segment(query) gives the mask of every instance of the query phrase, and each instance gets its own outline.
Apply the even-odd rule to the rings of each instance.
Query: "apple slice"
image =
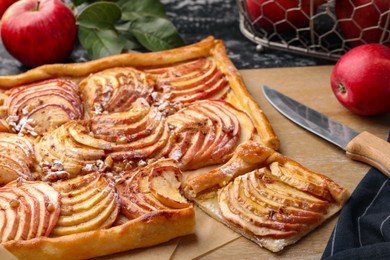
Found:
[[[89,131],[85,127],[81,125],[81,122],[72,121],[62,125],[53,131],[44,135],[36,145],[36,155],[38,159],[48,165],[53,165],[57,161],[61,162],[64,171],[65,171],[72,177],[88,172],[87,165],[94,166],[98,160],[102,160],[105,156],[105,150],[103,148],[110,148],[112,143],[99,139],[97,139],[89,135]],[[38,167],[38,171],[43,175],[46,175],[42,167]],[[100,147],[100,149],[94,147]],[[77,141],[78,139],[81,143]]]
[[[5,226],[2,230],[2,233],[0,234],[1,242],[4,242],[9,241],[14,239],[17,232],[20,218],[18,212],[18,207],[11,207],[10,202],[10,200],[6,197],[0,196],[0,207],[2,212],[4,212],[4,217],[6,225]]]
[[[293,235],[297,233],[296,231],[284,231],[271,229],[257,226],[250,222],[242,218],[237,214],[231,211],[229,207],[229,187],[233,183],[229,183],[227,186],[218,193],[218,202],[221,212],[221,213],[224,218],[232,227],[246,230],[255,236],[262,237],[285,238]]]
[[[223,96],[222,92],[227,92],[229,89],[229,85],[223,74],[218,69],[214,61],[210,59],[201,58],[196,60],[163,68],[146,70],[148,72],[157,75],[157,84],[159,88],[163,93],[162,97],[165,99],[176,102],[189,103],[197,100],[214,98]]]
[[[55,225],[57,221],[60,210],[60,206],[59,193],[54,190],[49,184],[42,182],[36,182],[28,181],[18,182],[14,181],[1,188],[0,189],[0,198],[4,199],[8,204],[8,210],[2,203],[2,208],[6,210],[6,226],[2,234],[3,239],[14,240],[24,240],[42,236],[48,236]],[[17,214],[16,219],[11,219],[11,211]]]
[[[134,102],[139,98],[143,98],[146,100],[151,99],[150,95],[154,90],[155,82],[151,76],[141,71],[129,67],[127,68],[118,68],[108,69],[91,75],[82,81],[80,84],[85,100],[85,110],[88,117],[101,114],[105,111],[110,112],[123,112],[129,110]]]
[[[272,199],[276,201],[281,204],[292,206],[302,209],[321,213],[322,214],[326,214],[329,208],[330,204],[328,201],[322,200],[316,197],[309,194],[296,189],[288,185],[273,177],[270,172],[266,168],[262,168],[262,169],[254,171],[248,175],[249,184],[253,186],[253,189],[263,193],[267,198]]]
[[[282,206],[274,209],[273,205],[268,203],[270,201],[261,201],[260,203],[256,203],[251,198],[246,196],[245,188],[248,187],[242,184],[244,177],[240,175],[229,188],[228,195],[228,201],[231,211],[238,215],[246,221],[251,223],[256,226],[260,227],[264,227],[272,230],[301,232],[307,230],[309,221],[303,222],[293,220],[290,215],[291,213]],[[307,218],[301,217],[302,220],[307,220]]]
[[[61,212],[56,225],[52,232],[53,236],[59,236],[84,232],[110,227],[114,223],[119,211],[119,199],[114,187],[103,177],[97,173],[93,173],[65,181],[58,182],[53,185],[54,189],[58,190],[61,195]]]
[[[28,208],[28,212],[31,214],[26,214],[26,219],[31,222],[25,227],[28,227],[25,237],[22,239],[31,239],[36,237],[38,233],[39,222],[40,220],[39,202],[37,198],[31,195],[23,189],[17,186],[10,184],[4,187],[11,187],[10,191],[16,194],[18,198],[23,198],[25,201],[26,208]]]
[[[333,201],[332,196],[327,186],[325,179],[320,182],[318,182],[319,175],[305,176],[302,171],[298,171],[291,167],[289,167],[286,164],[282,165],[277,162],[274,162],[270,164],[271,173],[282,181],[293,187],[297,188],[299,190],[305,191],[324,199],[328,201]]]
[[[182,183],[182,176],[180,170],[174,165],[163,165],[158,167],[153,167],[152,171],[149,177],[149,188],[151,193],[161,202],[165,205],[169,207],[177,209],[189,207],[191,204],[184,198],[180,192],[181,187]]]
[[[84,145],[91,147],[105,150],[109,150],[111,149],[113,144],[104,140],[98,139],[90,135],[88,129],[80,124],[76,123],[77,122],[72,122],[72,123],[68,125],[68,131],[71,137],[77,142]]]
[[[244,142],[253,138],[255,132],[255,128],[250,118],[243,112],[235,108],[227,102],[219,100],[203,100],[194,103],[185,107],[176,113],[167,117],[168,125],[176,138],[171,139],[168,147],[175,150],[169,151],[167,147],[162,155],[178,160],[180,169],[184,170],[197,169],[209,165],[226,162],[231,157],[234,150],[240,142]],[[192,139],[186,143],[190,145],[183,144],[182,147],[174,142],[181,142],[188,138]]]
[[[114,161],[133,160],[141,160],[151,158],[164,148],[168,141],[169,135],[169,130],[165,120],[160,120],[155,122],[157,124],[149,134],[149,135],[144,138],[139,139],[133,142],[115,145],[112,150],[113,152],[109,154]]]
[[[258,183],[263,181],[263,179],[256,178],[255,179],[249,177],[248,175],[254,175],[254,171],[250,173],[237,178],[242,182],[238,183],[242,187],[240,195],[242,198],[240,201],[243,206],[256,214],[270,217],[273,220],[286,223],[295,223],[308,225],[318,223],[323,219],[325,212],[317,212],[297,207],[301,201],[298,200],[292,202],[292,204],[285,203],[281,203],[278,194],[274,194],[274,197],[270,197],[261,189],[257,189],[253,184],[253,180]],[[266,178],[268,182],[271,179]]]
[[[127,218],[132,219],[142,216],[150,212],[162,210],[179,209],[193,206],[181,194],[181,172],[177,167],[175,161],[171,159],[160,159],[160,160],[135,170],[126,172],[125,177],[125,181],[116,184],[122,203],[121,211]]]
[[[0,183],[5,184],[14,180],[20,177],[28,180],[32,180],[32,175],[31,171],[34,163],[34,159],[33,147],[29,140],[24,137],[9,133],[0,133]]]
[[[23,197],[18,197],[17,194],[8,189],[2,188],[0,192],[0,197],[1,197],[7,200],[9,204],[8,207],[12,209],[17,215],[17,220],[15,221],[17,224],[12,232],[8,238],[8,240],[22,240],[26,239],[28,234],[31,216],[30,211],[30,205],[28,205]]]
[[[10,96],[7,101],[9,120],[9,125],[13,131],[24,134],[29,133],[33,135],[41,134],[62,124],[68,121],[80,119],[83,113],[83,109],[78,85],[72,81],[59,79],[54,79],[15,88],[9,91]]]

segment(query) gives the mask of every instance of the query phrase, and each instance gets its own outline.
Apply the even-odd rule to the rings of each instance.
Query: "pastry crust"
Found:
[[[112,254],[138,248],[146,247],[162,243],[174,238],[190,234],[194,232],[195,223],[194,208],[185,208],[185,209],[166,211],[159,211],[150,213],[121,225],[110,228],[59,237],[42,237],[30,240],[20,241],[12,241],[3,243],[3,247],[20,259],[84,259]]]

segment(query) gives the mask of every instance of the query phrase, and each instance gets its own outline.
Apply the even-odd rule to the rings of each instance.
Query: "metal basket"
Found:
[[[365,0],[366,4],[355,4],[363,1],[349,0],[339,0],[351,6],[350,12],[350,16],[337,17],[335,10],[335,0],[323,0],[322,4],[315,6],[318,0],[289,0],[298,2],[297,6],[287,8],[282,4],[285,0],[236,0],[239,8],[240,24],[240,29],[243,35],[258,45],[257,50],[262,51],[265,47],[327,59],[334,60],[338,59],[351,48],[360,44],[369,43],[381,43],[390,45],[390,0],[380,6],[373,0]],[[275,18],[267,17],[266,8],[273,4],[277,6],[278,10],[284,12],[282,19],[275,21]],[[290,15],[298,12],[306,17],[305,25],[298,27],[289,20]],[[367,13],[375,14],[375,19],[371,19],[369,25],[362,25],[359,16],[369,14]],[[248,1],[252,1],[252,11],[254,3],[259,10],[259,15],[255,17],[253,13],[248,12]],[[349,33],[347,38],[342,29],[346,27],[354,27],[354,34]],[[281,26],[289,26],[289,32],[286,32]],[[368,36],[375,33],[375,37]],[[305,4],[305,8],[300,8]]]

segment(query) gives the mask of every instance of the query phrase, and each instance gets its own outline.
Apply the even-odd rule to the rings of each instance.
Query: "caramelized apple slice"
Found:
[[[101,114],[106,111],[110,113],[113,112],[124,112],[130,109],[132,105],[138,98],[151,99],[150,96],[154,89],[155,82],[151,76],[144,73],[133,68],[112,68],[93,74],[82,81],[80,85],[84,95],[86,109],[86,115],[90,117]]]
[[[172,159],[161,159],[142,168],[127,172],[125,175],[125,180],[116,184],[122,203],[121,211],[127,218],[132,219],[136,218],[153,211],[176,209],[189,207],[193,206],[180,194],[181,186],[181,173]]]
[[[48,165],[53,165],[58,160],[62,165],[62,170],[68,173],[69,177],[74,177],[78,175],[87,173],[93,170],[93,167],[87,167],[92,166],[105,157],[105,152],[103,148],[111,148],[111,143],[103,140],[97,139],[87,134],[88,130],[85,126],[81,125],[81,122],[71,121],[59,127],[53,131],[43,136],[36,146],[36,156],[38,160]],[[37,167],[43,179],[48,173],[41,167]],[[53,167],[51,167],[50,171],[54,171]],[[92,168],[89,171],[88,168]]]
[[[323,212],[317,212],[297,207],[304,202],[298,200],[292,201],[292,204],[286,203],[280,203],[280,198],[276,192],[273,197],[267,196],[266,192],[261,189],[257,189],[252,183],[253,181],[259,182],[269,181],[270,179],[264,177],[264,175],[257,175],[254,181],[253,176],[255,172],[250,173],[237,178],[238,185],[240,188],[240,201],[243,207],[247,208],[250,211],[257,215],[270,217],[273,220],[286,223],[295,223],[308,225],[317,223],[322,220],[327,211]],[[314,202],[315,197],[311,196]],[[317,203],[321,204],[321,200]],[[327,210],[330,205],[328,204]]]
[[[197,169],[209,165],[226,162],[231,157],[234,150],[240,142],[252,139],[255,129],[250,118],[244,113],[236,109],[226,102],[214,100],[205,100],[203,101],[198,101],[186,107],[167,118],[168,126],[176,137],[170,140],[176,144],[169,144],[171,151],[165,149],[165,154],[169,153],[169,157],[178,160],[180,169],[184,170],[193,169]],[[241,127],[242,124],[245,128]]]
[[[16,133],[36,135],[41,134],[71,120],[75,120],[80,119],[83,114],[83,109],[78,85],[72,81],[59,79],[45,81],[38,83],[14,88],[9,91],[9,98],[7,99],[8,113],[9,117],[7,118],[10,128]]]
[[[15,180],[20,177],[27,180],[31,180],[32,178],[31,170],[32,170],[34,159],[33,147],[29,140],[24,137],[9,133],[0,133],[0,184],[5,184]]]
[[[1,242],[4,242],[9,241],[14,239],[17,232],[20,218],[18,212],[18,208],[17,201],[15,204],[17,205],[11,206],[10,200],[6,197],[2,196],[0,196],[0,206],[2,210],[2,212],[4,212],[5,225],[1,231],[3,232],[0,234]]]
[[[163,93],[162,97],[165,99],[176,102],[186,103],[193,102],[197,100],[216,98],[224,96],[229,89],[229,85],[223,74],[218,69],[214,61],[211,59],[202,58],[197,60],[164,68],[148,70],[148,72],[157,75],[157,81],[158,87]]]
[[[190,206],[190,203],[184,198],[180,192],[182,181],[182,176],[180,170],[174,165],[165,164],[165,165],[158,166],[154,166],[149,177],[149,188],[151,193],[161,202],[165,205],[172,208],[185,208]]]
[[[234,184],[230,183],[218,193],[218,201],[222,216],[234,227],[238,227],[246,230],[255,236],[262,237],[269,236],[267,237],[281,238],[285,238],[293,235],[298,232],[293,230],[289,231],[270,229],[265,227],[257,226],[249,221],[246,220],[239,215],[234,212],[232,212],[229,206],[229,187]]]
[[[48,236],[57,222],[60,210],[60,206],[59,193],[54,190],[48,183],[41,182],[22,181],[24,182],[13,182],[8,184],[0,189],[0,203],[5,212],[5,226],[2,232],[2,242],[10,240],[24,240],[42,236]]]
[[[52,186],[60,192],[62,198],[61,201],[61,213],[56,225],[52,233],[55,236],[59,236],[83,232],[110,227],[114,223],[119,211],[119,200],[114,188],[106,179],[97,173],[92,173],[84,176],[65,181],[56,183]]]

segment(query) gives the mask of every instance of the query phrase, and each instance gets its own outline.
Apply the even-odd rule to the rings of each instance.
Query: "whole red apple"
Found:
[[[4,13],[7,9],[7,8],[17,1],[19,0],[0,0],[0,19]]]
[[[337,62],[331,73],[331,86],[333,91],[340,103],[353,112],[360,115],[375,115],[390,112],[390,48],[382,44],[365,44],[352,49],[342,56]]]
[[[311,0],[246,0],[246,1],[249,18],[259,27],[270,33],[274,32],[281,33],[288,33],[295,32],[297,28],[309,27],[309,25],[311,10]],[[313,10],[314,14],[319,5],[325,2],[325,0],[313,0]]]
[[[21,0],[7,9],[2,18],[1,35],[4,46],[11,55],[24,64],[29,67],[34,67],[45,64],[63,62],[71,53],[75,43],[77,32],[75,17],[71,10],[65,4],[59,0]]]
[[[390,45],[390,36],[389,32],[390,28],[390,24],[387,20],[389,19],[390,1],[388,0],[352,0],[348,1],[344,0],[336,0],[335,7],[336,16],[338,20],[338,24],[342,32],[345,39],[347,39],[351,47],[355,47],[367,43],[379,43],[387,40],[387,44]]]

